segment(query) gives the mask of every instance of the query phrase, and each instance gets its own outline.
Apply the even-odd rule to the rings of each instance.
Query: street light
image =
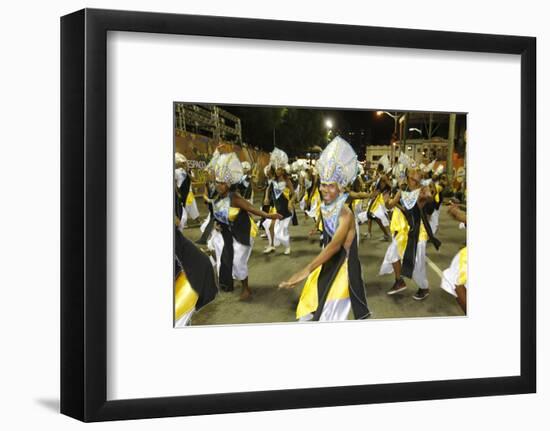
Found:
[[[394,120],[394,131],[392,136],[392,140],[397,138],[397,125],[400,118],[400,116],[398,113],[392,114],[390,112],[384,111],[377,111],[376,114],[379,117],[385,114],[386,115],[390,117]],[[395,150],[398,144],[394,143],[394,145],[391,145],[391,163],[393,166],[395,155]]]
[[[327,119],[326,118],[325,123],[326,128],[331,129],[332,129],[333,125],[333,123],[331,119]]]

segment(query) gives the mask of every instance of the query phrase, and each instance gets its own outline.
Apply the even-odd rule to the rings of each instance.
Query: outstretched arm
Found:
[[[327,245],[319,254],[316,258],[312,261],[302,270],[296,273],[286,281],[280,283],[279,288],[289,288],[293,287],[300,282],[308,277],[308,275],[318,267],[326,262],[339,251],[345,241],[349,231],[353,224],[353,217],[351,211],[346,207],[344,207],[340,216],[339,225],[332,240]]]
[[[401,191],[398,191],[394,196],[393,198],[389,199],[386,205],[387,209],[389,209],[393,208],[399,203],[401,196]]]
[[[277,213],[270,214],[256,208],[248,201],[243,198],[239,194],[234,194],[233,197],[232,204],[236,207],[255,215],[258,216],[269,219],[282,219],[281,215]]]

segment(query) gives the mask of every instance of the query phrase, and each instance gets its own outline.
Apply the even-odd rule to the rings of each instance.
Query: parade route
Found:
[[[313,227],[313,222],[298,210],[299,225],[290,227],[292,253],[289,257],[283,254],[283,248],[279,248],[274,252],[266,255],[262,252],[268,241],[258,235],[255,239],[252,254],[249,261],[249,283],[253,293],[252,299],[248,301],[239,301],[240,283],[236,282],[234,292],[220,292],[215,300],[193,315],[191,325],[296,322],[295,312],[304,282],[289,290],[277,288],[278,284],[310,262],[320,252],[318,234],[310,236],[309,233]],[[416,283],[407,279],[408,289],[392,296],[386,294],[393,284],[393,275],[377,275],[389,242],[381,241],[383,234],[374,222],[372,229],[372,238],[367,239],[363,236],[367,231],[367,224],[360,225],[361,237],[359,245],[359,255],[362,266],[369,308],[372,312],[371,319],[449,316],[465,316],[455,299],[440,288],[441,272],[449,266],[454,255],[466,244],[466,229],[458,229],[458,223],[446,213],[446,207],[441,206],[440,225],[437,237],[443,242],[439,252],[429,243],[427,249],[428,263],[427,272],[431,294],[421,302],[412,298],[417,289]],[[184,232],[190,240],[195,241],[199,238],[201,233],[197,223],[191,222]],[[207,213],[202,200],[198,200],[201,221]],[[260,207],[260,202],[255,202],[256,206]]]

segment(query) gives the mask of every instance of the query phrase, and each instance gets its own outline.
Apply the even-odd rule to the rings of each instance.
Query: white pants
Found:
[[[426,271],[426,241],[419,241],[417,245],[415,265],[413,271],[412,278],[421,289],[427,289],[429,288]],[[393,263],[401,260],[398,250],[397,242],[395,238],[393,238],[391,244],[389,245],[382,264],[380,268],[379,275],[381,275],[393,273]]]
[[[289,226],[292,219],[292,216],[284,219],[275,221],[274,230],[274,238],[271,238],[270,228],[272,221],[271,219],[267,219],[263,222],[263,226],[266,230],[266,233],[268,237],[269,244],[276,247],[281,245],[287,249],[290,245],[290,241]]]
[[[346,320],[350,312],[351,308],[351,301],[349,297],[344,299],[340,299],[328,301],[325,303],[319,319],[319,321],[339,321]],[[310,321],[313,317],[313,312],[300,318],[299,321]]]
[[[429,223],[433,234],[435,235],[438,229],[439,223],[440,210],[435,210],[430,217],[430,219]]]
[[[241,281],[248,277],[248,263],[253,247],[253,239],[250,237],[250,245],[246,246],[240,243],[233,238],[233,258],[232,273],[233,279]],[[212,246],[214,248],[216,256],[216,264],[218,275],[221,267],[221,257],[224,245],[224,240],[222,234],[216,230],[214,230],[210,240],[208,242],[208,247]]]

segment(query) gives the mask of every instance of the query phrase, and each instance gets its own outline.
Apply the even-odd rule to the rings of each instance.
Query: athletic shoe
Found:
[[[271,246],[269,246],[265,248],[263,252],[264,254],[268,254],[274,251],[275,251],[275,247]]]
[[[413,299],[418,300],[422,300],[426,298],[430,294],[429,289],[420,289],[420,287],[413,297]]]
[[[407,289],[407,285],[405,284],[404,280],[400,278],[399,280],[396,280],[394,284],[390,290],[386,292],[389,295],[393,295]]]
[[[291,251],[290,247],[289,247],[285,249],[284,254],[285,255],[290,255]]]

